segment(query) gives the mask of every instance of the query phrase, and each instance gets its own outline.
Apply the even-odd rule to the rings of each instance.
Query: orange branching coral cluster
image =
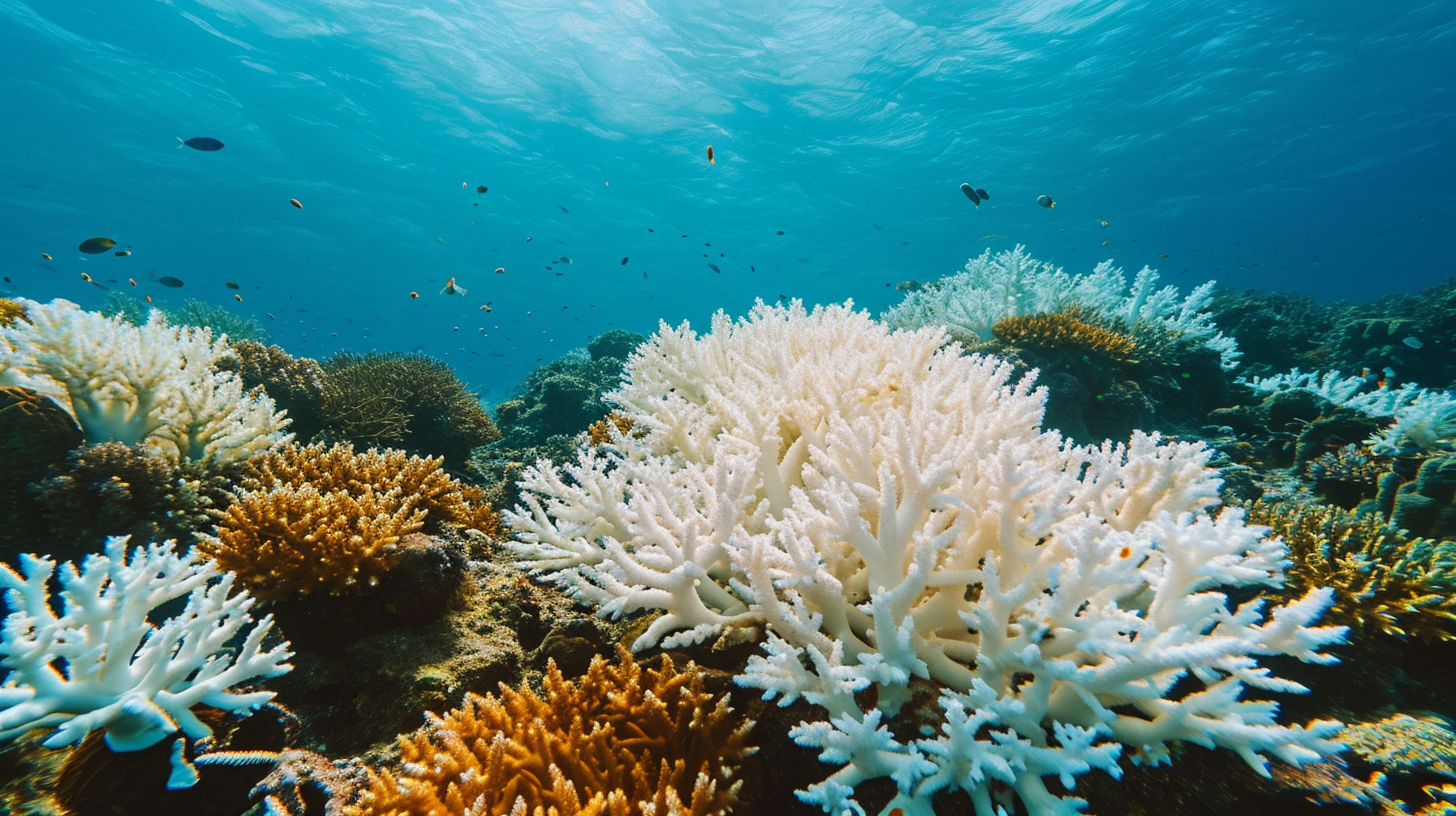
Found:
[[[201,538],[200,546],[217,560],[223,569],[237,572],[240,581],[258,598],[279,599],[322,590],[331,594],[358,594],[371,588],[396,564],[399,539],[418,530],[436,534],[453,525],[494,537],[498,530],[498,517],[477,489],[460,483],[441,470],[441,459],[413,457],[398,451],[355,453],[350,445],[304,447],[294,446],[258,458],[252,473],[235,492],[233,501],[220,515],[214,535]]]
[[[1388,525],[1378,514],[1362,514],[1320,504],[1254,504],[1249,511],[1249,522],[1268,526],[1286,542],[1291,563],[1285,574],[1284,593],[1298,598],[1314,587],[1329,586],[1335,590],[1335,603],[1322,619],[1327,623],[1348,625],[1357,632],[1371,630],[1400,637],[1413,636],[1425,640],[1456,640],[1456,542],[1407,537],[1402,531]]]
[[[1003,341],[1046,349],[1091,351],[1121,362],[1136,362],[1137,342],[1130,336],[1089,322],[1089,315],[1080,310],[1072,309],[1055,313],[1008,317],[996,322],[992,328],[993,334]]]
[[[630,434],[633,429],[633,423],[630,417],[614,411],[603,418],[591,424],[588,429],[588,443],[593,446],[604,444],[612,441],[614,428],[623,435]]]
[[[401,739],[398,770],[371,771],[368,788],[354,805],[344,808],[347,816],[456,816],[467,813],[514,814],[521,816],[623,816],[646,813],[705,816],[730,812],[742,782],[737,777],[742,760],[754,751],[746,742],[751,722],[736,723],[726,695],[718,697],[704,690],[703,675],[691,664],[680,673],[666,657],[660,670],[643,670],[624,650],[612,664],[597,656],[584,677],[567,682],[552,662],[545,680],[545,695],[502,687],[500,697],[468,694],[464,706],[441,716],[430,714],[427,728]]]

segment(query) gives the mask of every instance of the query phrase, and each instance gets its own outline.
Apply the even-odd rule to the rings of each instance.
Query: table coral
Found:
[[[1127,443],[1080,447],[1040,428],[1045,395],[1000,360],[962,353],[938,328],[895,332],[844,305],[804,309],[758,304],[737,323],[720,312],[707,335],[665,325],[630,360],[624,385],[610,397],[634,428],[564,464],[538,463],[523,480],[524,503],[506,517],[518,534],[519,561],[611,617],[642,609],[663,610],[633,648],[700,642],[731,629],[766,627],[765,655],[752,658],[739,682],[787,703],[802,698],[826,712],[791,733],[838,770],[800,795],[831,813],[862,812],[853,789],[866,780],[889,776],[900,792],[890,806],[926,812],[938,790],[963,788],[981,816],[1021,801],[1032,814],[1073,814],[1082,802],[1062,792],[1093,767],[1117,776],[1124,745],[1145,762],[1168,762],[1178,741],[1231,749],[1262,774],[1270,757],[1297,764],[1331,753],[1338,723],[1279,724],[1269,693],[1307,690],[1259,665],[1261,655],[1286,655],[1314,664],[1335,662],[1322,648],[1343,638],[1343,628],[1312,625],[1331,601],[1328,588],[1271,609],[1248,590],[1281,585],[1285,547],[1232,508],[1216,514],[1218,479],[1204,447],[1135,433]],[[933,704],[909,710],[913,679],[931,681]]]
[[[650,813],[698,816],[729,813],[737,799],[739,766],[752,749],[746,741],[751,722],[739,723],[727,698],[706,692],[701,673],[691,664],[680,673],[666,657],[660,669],[644,669],[625,652],[613,664],[597,656],[584,677],[568,682],[552,663],[544,682],[544,694],[501,686],[500,697],[467,694],[464,706],[443,715],[427,714],[427,728],[400,739],[400,763],[396,768],[370,772],[369,785],[356,805],[343,808],[346,816],[459,816],[467,813],[604,816]]]

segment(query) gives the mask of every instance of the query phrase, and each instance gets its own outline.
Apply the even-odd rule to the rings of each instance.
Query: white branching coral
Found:
[[[889,776],[901,791],[893,806],[926,813],[935,791],[956,786],[969,792],[980,816],[992,816],[1011,790],[1033,814],[1073,813],[1081,801],[1049,790],[1043,778],[1057,776],[1068,789],[1075,776],[1096,767],[1115,775],[1124,745],[1143,761],[1164,762],[1178,740],[1233,749],[1261,773],[1269,756],[1296,763],[1331,752],[1337,722],[1279,725],[1274,704],[1249,693],[1304,691],[1257,664],[1264,654],[1333,663],[1320,648],[1343,637],[1343,629],[1313,625],[1331,599],[1326,589],[1268,611],[1260,599],[1232,602],[1224,588],[1276,586],[1282,581],[1284,546],[1232,509],[1211,517],[1219,482],[1204,447],[1137,434],[1126,444],[1078,448],[1039,428],[1046,394],[993,358],[966,355],[937,328],[895,332],[844,305],[804,310],[797,302],[787,307],[759,305],[740,323],[718,313],[707,336],[664,325],[628,362],[626,383],[610,397],[634,430],[564,466],[542,461],[525,473],[522,505],[509,515],[520,562],[612,615],[643,608],[663,611],[633,648],[694,642],[731,628],[766,627],[768,641],[738,682],[786,702],[801,698],[826,710],[825,720],[799,725],[793,736],[841,769],[800,795],[834,813],[862,813],[852,791],[864,779]],[[908,739],[890,724],[910,698],[911,678],[933,681],[937,696],[939,731]],[[855,693],[874,686],[875,707],[865,711]]]
[[[264,392],[246,392],[236,374],[215,367],[230,352],[225,337],[214,338],[208,329],[172,326],[156,311],[144,326],[134,326],[119,318],[86,311],[63,299],[44,304],[21,298],[27,317],[0,328],[0,385],[21,385],[47,396],[72,414],[89,444],[112,441],[129,445],[146,444],[174,460],[218,466],[233,463],[287,442],[292,437],[284,431],[289,421]]]
[[[291,669],[287,641],[263,649],[273,622],[266,616],[254,626],[248,611],[255,601],[244,592],[233,593],[233,577],[193,551],[178,555],[172,542],[135,548],[128,559],[126,537],[111,537],[103,554],[89,555],[79,569],[69,562],[60,567],[60,615],[53,608],[48,585],[56,572],[57,562],[33,555],[21,555],[19,573],[0,563],[0,581],[10,613],[0,629],[0,666],[9,671],[0,690],[0,742],[39,728],[57,727],[43,744],[52,748],[75,742],[99,728],[113,751],[146,749],[178,731],[195,741],[211,735],[211,729],[189,710],[198,703],[233,711],[248,711],[272,698],[272,692],[236,693],[231,688],[247,681],[281,675]],[[174,744],[172,787],[190,786],[197,778],[185,761],[182,738]],[[183,609],[160,621],[151,620],[159,606],[185,596]]]
[[[1338,371],[1306,373],[1295,367],[1287,373],[1252,379],[1238,378],[1237,382],[1262,395],[1291,390],[1309,391],[1338,406],[1350,408],[1374,417],[1393,419],[1390,425],[1372,435],[1366,442],[1375,452],[1387,455],[1397,455],[1414,450],[1428,452],[1451,449],[1456,443],[1456,396],[1447,391],[1428,390],[1407,382],[1398,388],[1374,388],[1367,378],[1358,376],[1345,377]]]
[[[969,261],[963,271],[912,293],[885,313],[884,320],[893,328],[913,329],[928,326],[944,326],[953,338],[966,342],[992,340],[992,327],[1001,319],[1058,312],[1074,308],[1093,311],[1105,317],[1122,321],[1135,336],[1150,329],[1170,333],[1201,344],[1218,353],[1224,370],[1236,368],[1241,355],[1234,340],[1218,331],[1208,310],[1214,286],[1212,280],[1197,287],[1184,298],[1175,286],[1158,287],[1158,273],[1145,265],[1129,287],[1124,271],[1105,260],[1086,275],[1069,275],[1060,268],[1032,258],[1020,246],[992,255],[989,249],[980,256]]]

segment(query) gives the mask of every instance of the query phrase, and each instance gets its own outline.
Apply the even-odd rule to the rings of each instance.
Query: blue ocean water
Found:
[[[274,340],[294,354],[322,357],[339,350],[422,350],[445,359],[489,401],[499,400],[535,366],[612,327],[650,333],[659,319],[703,325],[716,308],[741,315],[757,297],[856,302],[877,312],[902,296],[889,283],[948,275],[981,250],[1025,243],[1032,254],[1082,273],[1106,257],[1133,271],[1148,263],[1185,288],[1205,280],[1357,300],[1423,288],[1454,274],[1450,236],[1456,235],[1456,6],[1450,3],[1264,2],[775,2],[328,0],[303,4],[264,0],[0,0],[0,251],[8,293],[98,307],[108,294],[80,277],[169,305],[200,297],[262,321]],[[89,236],[109,236],[134,254],[85,256],[75,247]],[[221,139],[226,149],[208,154],[176,146],[195,135]],[[957,189],[966,181],[992,196],[976,208]],[[183,279],[182,289],[160,287],[151,275]],[[438,294],[452,276],[468,296]]]

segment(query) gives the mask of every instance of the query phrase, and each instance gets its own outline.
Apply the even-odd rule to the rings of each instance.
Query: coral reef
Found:
[[[1330,366],[1332,350],[1325,344],[1324,337],[1338,308],[1321,304],[1308,294],[1251,289],[1240,291],[1225,287],[1214,289],[1208,308],[1220,329],[1237,340],[1244,366],[1260,371],[1307,367],[1322,368]]]
[[[1145,266],[1129,285],[1123,270],[1105,260],[1087,275],[1069,275],[1054,265],[1033,259],[1020,246],[992,255],[989,250],[969,262],[962,272],[913,292],[886,312],[882,319],[893,328],[913,329],[928,326],[943,326],[951,337],[971,347],[992,339],[994,325],[1005,318],[1056,313],[1079,308],[1124,325],[1139,342],[1145,333],[1169,333],[1203,345],[1218,354],[1223,371],[1237,367],[1240,354],[1233,339],[1219,332],[1207,310],[1213,291],[1213,282],[1203,284],[1181,299],[1176,286],[1157,287],[1158,273]]]
[[[805,309],[798,304],[759,306],[738,323],[719,312],[707,336],[665,325],[630,360],[624,385],[608,398],[633,424],[635,435],[580,452],[575,464],[540,463],[525,473],[522,505],[508,514],[520,562],[611,617],[643,609],[661,611],[633,646],[672,648],[766,628],[767,640],[737,681],[788,704],[802,697],[826,713],[790,733],[839,769],[800,796],[832,813],[856,809],[856,787],[889,776],[898,792],[890,806],[925,812],[939,793],[962,789],[982,816],[1019,799],[1034,813],[1070,813],[1079,801],[1045,783],[1100,769],[1117,776],[1123,745],[1145,762],[1166,762],[1179,741],[1231,748],[1262,775],[1269,755],[1296,764],[1332,753],[1337,722],[1280,725],[1273,704],[1247,693],[1306,690],[1258,665],[1259,655],[1286,655],[1311,664],[1335,662],[1320,649],[1343,638],[1343,628],[1312,625],[1332,599],[1327,588],[1271,609],[1223,593],[1280,586],[1285,548],[1233,509],[1211,516],[1219,484],[1204,447],[1135,434],[1126,445],[1073,446],[1039,427],[1045,395],[999,360],[961,354],[940,329],[894,332],[846,306]],[[1199,689],[1168,693],[1184,673],[1199,677]]]
[[[26,320],[26,310],[23,304],[8,298],[0,298],[0,326],[8,326],[18,320]]]
[[[553,664],[548,669],[543,694],[501,686],[499,697],[467,694],[464,705],[443,715],[428,714],[428,727],[400,740],[400,764],[394,770],[373,771],[358,804],[343,808],[346,815],[422,814],[436,816],[469,813],[568,814],[622,816],[638,813],[671,813],[693,816],[729,813],[742,783],[736,778],[740,763],[751,750],[746,737],[752,723],[738,723],[727,697],[706,692],[702,676],[692,664],[680,673],[666,657],[660,669],[643,669],[625,652],[613,664],[597,656],[584,677],[568,682]]]
[[[1249,522],[1267,525],[1288,547],[1289,564],[1279,596],[1296,597],[1315,587],[1331,587],[1335,601],[1325,617],[1329,622],[1347,625],[1356,634],[1380,633],[1424,640],[1456,640],[1456,542],[1413,538],[1375,514],[1354,512],[1321,505],[1255,503],[1249,510]]]
[[[326,376],[321,366],[310,358],[295,358],[279,347],[248,340],[239,340],[229,337],[229,342],[236,355],[236,363],[224,361],[218,367],[236,372],[247,389],[262,387],[279,409],[284,410],[292,421],[290,428],[299,442],[307,443],[324,428],[322,413]]]
[[[1001,319],[994,324],[992,331],[997,339],[1017,345],[1033,346],[1051,350],[1067,350],[1082,351],[1104,356],[1114,361],[1127,363],[1136,362],[1137,342],[1130,336],[1089,322],[1081,309],[1073,308],[1063,312],[1025,316],[1014,316]]]
[[[77,742],[94,730],[104,731],[106,745],[116,752],[147,749],[178,731],[194,741],[211,736],[213,730],[190,710],[199,703],[243,713],[271,699],[271,691],[234,692],[232,686],[289,672],[287,642],[263,649],[273,624],[268,616],[255,624],[247,612],[255,601],[245,592],[233,593],[233,578],[193,551],[177,555],[171,542],[137,547],[128,557],[125,537],[108,540],[104,555],[89,555],[79,568],[68,562],[60,571],[60,615],[52,607],[49,588],[57,563],[34,555],[22,555],[20,573],[0,564],[0,581],[10,613],[0,631],[0,652],[10,673],[0,691],[0,742],[39,728],[57,727],[43,744],[51,748]],[[172,772],[167,786],[176,788],[192,786],[198,777],[185,758],[185,741],[179,737],[172,746]],[[159,606],[186,597],[186,606],[166,619],[151,620]],[[244,638],[229,651],[222,650],[238,637]]]
[[[501,437],[475,395],[468,392],[447,364],[423,354],[377,353],[362,354],[340,353],[323,362],[326,378],[322,411],[325,425],[342,440],[369,446],[401,448],[414,454],[443,456],[447,468],[464,469],[472,450]]]
[[[268,333],[255,318],[236,315],[223,306],[199,299],[190,298],[184,300],[180,307],[165,312],[168,321],[175,325],[210,329],[215,336],[226,336],[231,342],[246,341],[267,343]]]
[[[307,595],[317,591],[334,595],[372,592],[385,574],[398,567],[406,549],[400,543],[406,536],[424,530],[436,535],[451,527],[467,528],[487,537],[496,534],[498,518],[477,489],[460,483],[441,470],[441,459],[413,457],[399,451],[355,453],[351,445],[293,447],[261,458],[236,490],[231,504],[220,513],[214,535],[202,537],[200,546],[262,598],[275,600]]]
[[[82,434],[70,414],[53,401],[33,391],[18,387],[0,387],[0,461],[6,464],[0,468],[0,517],[6,521],[0,528],[0,559],[18,554],[38,540],[49,536],[45,519],[29,490],[29,484],[45,476],[48,468],[62,465],[70,451],[83,442]]]
[[[191,546],[195,532],[210,524],[210,508],[227,503],[226,479],[205,469],[177,466],[152,448],[110,442],[73,449],[64,465],[50,467],[46,476],[31,485],[30,490],[45,521],[49,538],[56,542],[51,554],[58,554],[56,547],[76,548],[78,557],[99,548],[108,536],[127,535],[140,540],[176,540]]]
[[[268,395],[246,392],[236,375],[216,369],[218,361],[229,354],[226,344],[205,330],[169,326],[158,314],[143,327],[83,310],[68,301],[56,300],[46,304],[23,300],[29,319],[0,329],[0,385],[19,385],[41,393],[71,413],[89,444],[112,441],[127,445],[148,444],[170,459],[220,467],[235,463],[288,441],[286,418],[276,412]]]
[[[1376,497],[1371,504],[1390,519],[1391,524],[1421,536],[1440,539],[1456,539],[1456,455],[1448,454],[1427,459],[1420,464],[1414,476],[1407,481],[1400,473],[1394,473],[1382,478]]]
[[[1347,444],[1321,454],[1310,460],[1305,469],[1306,476],[1313,484],[1313,489],[1322,499],[1342,508],[1353,509],[1363,501],[1375,497],[1380,479],[1394,467],[1391,460],[1356,444]]]

